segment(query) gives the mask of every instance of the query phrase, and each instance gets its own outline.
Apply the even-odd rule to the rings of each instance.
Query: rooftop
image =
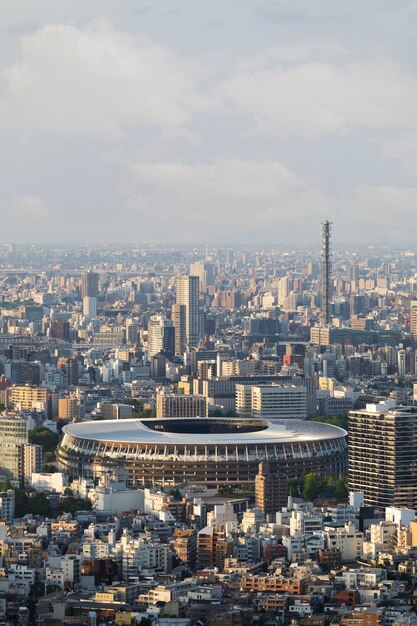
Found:
[[[343,438],[348,434],[344,429],[328,424],[298,420],[262,420],[231,418],[172,418],[156,419],[129,419],[96,421],[73,423],[64,427],[64,433],[81,439],[109,442],[124,442],[153,444],[237,444],[254,443],[258,444],[277,443],[293,443]]]

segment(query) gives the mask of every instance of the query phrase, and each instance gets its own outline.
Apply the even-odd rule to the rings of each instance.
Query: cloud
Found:
[[[322,135],[333,133],[342,134],[359,127],[375,130],[417,127],[417,110],[414,104],[417,97],[417,78],[394,61],[384,58],[368,59],[344,63],[319,62],[315,61],[297,63],[288,68],[265,53],[263,62],[246,68],[241,64],[234,73],[218,83],[214,88],[214,96],[223,102],[223,110],[235,116],[243,116],[249,129],[270,138],[282,138],[297,137],[303,139],[314,139]]]
[[[0,102],[0,112],[3,124],[12,125],[25,132],[50,132],[66,136],[84,136],[110,140],[122,139],[129,129],[153,127],[163,131],[171,131],[183,127],[190,119],[195,111],[204,108],[204,99],[197,93],[198,71],[194,64],[177,56],[175,52],[144,37],[134,37],[129,34],[115,31],[108,23],[101,21],[83,28],[57,24],[43,27],[31,36],[21,38],[22,61],[2,72],[2,85],[6,94]]]
[[[400,133],[392,137],[379,137],[377,140],[380,150],[380,156],[384,159],[395,162],[399,164],[404,174],[412,177],[417,178],[417,154],[416,150],[417,140],[417,129]]]
[[[327,218],[337,223],[338,238],[345,241],[364,240],[372,231],[385,240],[400,233],[405,222],[412,220],[417,211],[417,188],[391,185],[358,185],[340,194],[326,192],[317,181],[302,178],[279,162],[271,160],[258,161],[230,156],[207,163],[178,163],[163,161],[152,163],[135,162],[131,169],[131,181],[124,191],[127,206],[138,215],[140,229],[144,229],[152,240],[187,242],[207,240],[217,242],[240,241],[267,242],[273,240],[282,241],[311,240],[311,234],[322,219]],[[393,214],[398,222],[398,229],[393,228]],[[403,232],[402,237],[407,238],[408,234]]]
[[[338,204],[341,210],[341,215],[348,215],[350,219],[357,223],[365,221],[386,228],[388,233],[391,228],[398,226],[401,229],[407,230],[404,225],[414,221],[417,210],[417,188],[413,186],[400,186],[399,185],[360,185],[354,188],[348,197],[341,199]]]
[[[315,20],[332,19],[342,19],[346,14],[342,7],[337,7],[334,3],[327,5],[324,3],[314,3],[304,0],[271,0],[262,3],[255,8],[253,12],[254,17],[258,22],[273,23],[291,22],[298,23]]]
[[[108,22],[99,21],[82,28],[63,24],[45,26],[30,36],[21,38],[21,61],[3,71],[1,78],[4,94],[0,101],[0,123],[27,133],[53,133],[60,136],[123,140],[134,129],[155,132],[170,142],[179,138],[194,142],[200,141],[194,126],[207,127],[213,117],[237,120],[243,136],[252,133],[266,140],[297,138],[311,140],[327,134],[345,134],[357,128],[366,128],[374,131],[417,128],[417,79],[413,74],[391,59],[381,57],[352,60],[346,50],[332,43],[309,45],[302,43],[272,47],[255,56],[232,59],[185,59],[169,48],[158,44],[146,37],[137,37],[115,30]]]
[[[207,237],[212,241],[229,240],[240,236],[249,239],[254,235],[268,237],[268,231],[277,227],[288,219],[301,219],[304,210],[308,205],[311,215],[325,204],[325,199],[318,189],[306,187],[290,169],[275,161],[256,161],[230,156],[220,158],[210,163],[193,164],[168,162],[136,163],[131,167],[131,180],[125,195],[128,206],[138,214],[142,224],[148,226],[158,239],[158,231],[172,234],[167,236],[183,241],[201,240]],[[154,232],[150,224],[156,219]]]
[[[49,217],[53,214],[53,210],[40,198],[36,196],[21,196],[17,198],[15,205],[15,214],[19,219],[38,221],[43,220]]]

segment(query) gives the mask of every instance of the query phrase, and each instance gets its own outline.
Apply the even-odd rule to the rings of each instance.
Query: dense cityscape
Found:
[[[411,248],[332,246],[332,224],[325,222],[317,228],[317,245],[254,246],[26,246],[3,244],[0,253],[0,468],[1,480],[0,507],[0,624],[190,626],[312,625],[381,626],[416,625],[415,588],[417,557],[417,252]]]
[[[417,626],[417,107],[417,0],[122,0],[8,0],[0,8],[0,626]]]

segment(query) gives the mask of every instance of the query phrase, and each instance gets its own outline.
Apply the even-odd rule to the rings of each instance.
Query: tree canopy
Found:
[[[53,432],[49,429],[43,426],[36,426],[33,430],[29,431],[29,442],[34,444],[41,445],[42,447],[43,454],[48,453],[54,453],[58,444],[59,438],[57,434]]]

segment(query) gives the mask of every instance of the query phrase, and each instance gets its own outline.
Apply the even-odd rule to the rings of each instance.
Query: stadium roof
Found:
[[[176,445],[196,445],[200,444],[225,445],[256,443],[257,444],[286,443],[298,443],[328,440],[346,437],[347,433],[344,429],[332,425],[316,422],[297,420],[260,420],[240,418],[168,418],[154,419],[129,419],[94,421],[72,423],[65,426],[63,430],[65,434],[86,440],[114,443],[115,442]],[[198,428],[203,425],[203,421],[207,424],[211,422],[215,424],[225,423],[229,432],[213,432],[207,433],[197,432]],[[185,421],[191,432],[175,432],[175,427],[180,421],[183,427]],[[243,424],[256,425],[252,432],[243,432],[238,426]],[[154,430],[155,425],[165,430]],[[258,422],[259,430],[255,429]]]

